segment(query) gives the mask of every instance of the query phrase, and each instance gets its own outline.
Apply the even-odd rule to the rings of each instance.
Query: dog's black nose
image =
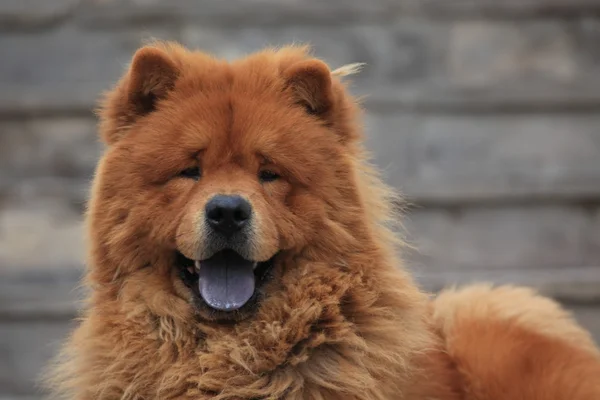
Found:
[[[252,209],[250,203],[242,197],[235,195],[216,195],[206,204],[205,211],[206,220],[212,228],[226,235],[231,235],[240,230],[246,225],[250,218],[252,213]]]

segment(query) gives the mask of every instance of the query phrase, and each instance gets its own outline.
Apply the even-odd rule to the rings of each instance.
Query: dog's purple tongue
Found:
[[[249,301],[253,294],[255,289],[254,262],[246,260],[233,251],[223,251],[204,261],[200,261],[199,280],[199,290],[202,297],[207,304],[215,309],[225,311],[232,311],[240,308]]]

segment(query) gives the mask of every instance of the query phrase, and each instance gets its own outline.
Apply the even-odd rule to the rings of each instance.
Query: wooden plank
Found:
[[[391,107],[428,112],[449,111],[587,110],[600,108],[600,85],[596,78],[600,70],[595,44],[600,40],[600,29],[585,21],[542,20],[538,21],[438,21],[404,18],[399,21],[374,24],[367,22],[337,26],[308,26],[304,24],[277,26],[259,26],[184,25],[180,31],[158,26],[142,33],[135,29],[113,30],[108,32],[67,25],[41,36],[28,34],[8,34],[0,37],[0,53],[5,54],[5,62],[0,65],[0,114],[25,114],[33,112],[80,112],[90,110],[101,92],[111,87],[122,73],[136,48],[149,36],[162,39],[179,40],[190,47],[203,49],[225,59],[236,58],[269,45],[284,45],[292,42],[312,44],[316,55],[326,60],[334,67],[353,62],[364,62],[368,65],[361,74],[353,77],[353,92],[359,96],[368,96],[365,103],[372,109]]]
[[[281,45],[293,42],[312,44],[316,55],[323,58],[335,67],[350,62],[363,62],[367,65],[360,74],[351,78],[353,91],[360,96],[366,96],[365,102],[371,109],[391,105],[411,110],[448,110],[507,109],[521,107],[533,109],[592,106],[598,107],[600,89],[596,78],[600,65],[590,54],[595,54],[595,45],[600,39],[600,31],[583,23],[554,20],[528,21],[436,21],[406,18],[393,23],[373,25],[368,24],[334,27],[314,27],[298,26],[225,29],[192,25],[183,28],[182,40],[188,46],[205,50],[226,58],[235,58],[268,45]]]
[[[495,19],[500,18],[514,18],[545,17],[550,16],[562,18],[582,16],[597,12],[600,8],[600,3],[596,0],[505,0],[501,1],[489,0],[455,0],[451,1],[439,0],[420,0],[416,9],[419,13],[432,16],[447,17],[471,17]]]
[[[46,187],[37,181],[23,183],[6,191],[1,192],[3,201],[0,205],[0,268],[26,269],[39,267],[52,268],[70,267],[76,265],[81,265],[84,259],[84,230],[82,224],[82,204],[77,196],[85,195],[83,191],[78,190],[77,181],[60,184],[61,180],[51,179]]]
[[[177,33],[169,28],[158,28],[149,32],[135,29],[115,32],[95,32],[78,29],[68,24],[41,34],[20,33],[0,35],[0,52],[3,56],[3,61],[0,65],[0,114],[23,114],[56,112],[60,113],[85,112],[89,113],[103,92],[111,87],[124,71],[134,52],[151,35],[165,39],[178,39]]]
[[[567,17],[592,13],[600,9],[600,4],[595,0],[455,0],[451,1],[439,0],[377,0],[371,1],[349,0],[306,0],[301,3],[291,0],[264,0],[248,2],[241,0],[233,0],[225,2],[199,2],[192,0],[171,0],[168,5],[159,2],[148,2],[144,3],[131,1],[87,2],[77,14],[75,19],[83,24],[99,27],[110,27],[127,25],[142,21],[148,24],[193,22],[203,25],[211,24],[230,25],[289,25],[298,23],[336,25],[367,21],[387,21],[408,15],[428,18],[462,18],[466,17],[505,18],[527,18],[545,16]]]
[[[62,118],[34,118],[4,121],[0,123],[0,170],[7,172],[0,177],[0,182],[18,182],[31,177],[39,178],[44,177],[49,178],[90,180],[92,176],[94,168],[103,148],[96,133],[96,120],[92,118],[78,117],[64,117]]]
[[[127,25],[141,21],[153,23],[177,23],[188,22],[225,25],[288,25],[300,23],[315,24],[325,23],[336,24],[368,20],[385,20],[398,15],[399,12],[413,8],[414,0],[396,2],[388,0],[375,0],[367,2],[358,0],[340,1],[330,0],[326,1],[306,0],[301,3],[291,0],[264,0],[254,1],[234,0],[226,2],[199,2],[192,0],[173,0],[167,5],[161,2],[143,3],[129,1],[93,2],[85,5],[75,18],[77,22],[96,27],[110,27]]]
[[[441,205],[511,201],[537,201],[570,200],[577,201],[598,199],[600,195],[600,117],[594,115],[528,114],[520,115],[437,115],[369,114],[366,121],[368,147],[372,149],[376,164],[383,170],[386,181],[399,190],[412,202],[423,205]]]
[[[2,363],[0,363],[0,397],[15,396],[28,396],[39,395],[39,381],[42,370],[57,352],[61,343],[72,328],[72,324],[67,321],[23,321],[19,322],[0,322],[0,354],[2,354]]]
[[[542,277],[546,275],[546,283],[552,284],[559,270],[567,274],[578,267],[597,264],[600,252],[597,241],[593,236],[597,229],[598,219],[593,217],[599,210],[589,210],[579,207],[571,207],[556,205],[531,205],[533,206],[491,208],[481,207],[458,209],[415,209],[406,216],[404,224],[408,233],[408,241],[416,247],[415,251],[406,255],[410,264],[421,271],[430,271],[434,274],[459,271],[474,275],[478,271],[498,271],[498,276],[511,273],[513,277],[530,268],[538,268]],[[597,278],[600,282],[600,269],[596,269]]]
[[[51,26],[65,20],[74,15],[80,1],[76,0],[55,0],[51,1],[43,0],[29,0],[25,1],[15,0],[3,0],[0,4],[0,31],[4,31],[18,29],[38,29]]]
[[[560,267],[554,268],[541,268],[533,266],[526,266],[516,269],[492,269],[485,267],[470,270],[449,268],[434,269],[408,261],[406,267],[425,290],[435,293],[448,287],[461,286],[476,283],[489,283],[495,285],[514,285],[530,287],[546,295],[557,299],[565,303],[576,305],[600,306],[600,265],[588,266]]]
[[[68,268],[50,268],[43,265],[38,268],[18,269],[10,269],[3,267],[0,271],[0,320],[20,321],[25,320],[42,320],[51,322],[57,320],[70,319],[76,316],[82,306],[81,301],[86,291],[81,285],[81,279],[83,272],[81,266],[72,266]]]

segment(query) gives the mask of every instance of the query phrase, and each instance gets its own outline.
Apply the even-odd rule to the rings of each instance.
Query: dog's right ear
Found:
[[[169,53],[161,48],[150,46],[142,48],[135,53],[129,70],[117,85],[115,89],[107,95],[99,111],[101,122],[101,134],[104,141],[109,145],[115,143],[137,119],[154,111],[161,100],[167,97],[168,93],[172,90],[179,75],[179,70]]]
[[[302,105],[309,114],[315,115],[321,117],[325,117],[334,105],[334,94],[332,86],[331,73],[328,67],[323,61],[313,59],[298,62],[283,72],[284,78],[297,104]]]

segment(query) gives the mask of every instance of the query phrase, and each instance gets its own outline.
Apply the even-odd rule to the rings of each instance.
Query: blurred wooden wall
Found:
[[[151,37],[176,40],[230,59],[263,47],[296,41],[313,43],[315,53],[335,67],[350,62],[367,62],[364,72],[354,78],[353,92],[364,97],[368,142],[387,181],[403,191],[410,203],[405,220],[409,241],[419,249],[406,254],[407,263],[427,289],[438,290],[442,285],[477,280],[531,284],[564,302],[600,340],[600,69],[600,1],[596,0],[256,0],[200,1],[0,0],[0,400],[38,398],[32,380],[66,333],[77,310],[78,284],[84,255],[81,217],[93,168],[101,149],[94,134],[95,122],[91,110],[98,95],[120,76],[140,42]]]

